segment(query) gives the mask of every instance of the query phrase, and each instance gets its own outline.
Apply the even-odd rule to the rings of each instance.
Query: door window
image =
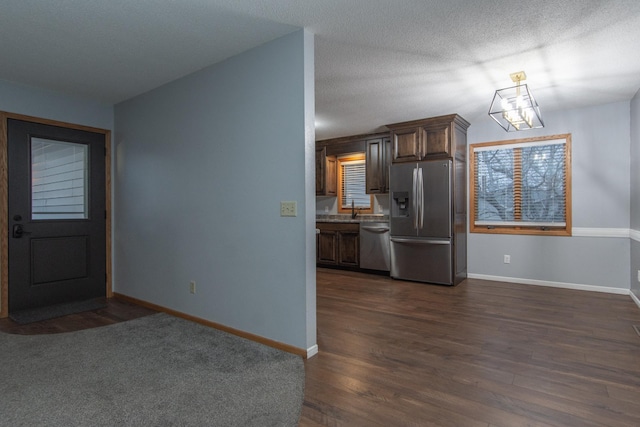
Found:
[[[65,219],[88,219],[88,151],[89,145],[32,137],[31,142],[31,195],[32,205],[31,216],[32,220]]]

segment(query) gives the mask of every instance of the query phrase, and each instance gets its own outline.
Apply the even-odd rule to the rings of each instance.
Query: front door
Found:
[[[105,134],[72,128],[9,118],[7,122],[8,198],[8,290],[9,312],[106,296],[105,274],[106,270],[105,147]]]

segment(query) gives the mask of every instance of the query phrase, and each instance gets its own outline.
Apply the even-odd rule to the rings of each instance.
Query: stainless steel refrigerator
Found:
[[[447,285],[453,285],[453,263],[452,194],[453,165],[451,159],[443,159],[390,165],[390,234],[391,278]]]

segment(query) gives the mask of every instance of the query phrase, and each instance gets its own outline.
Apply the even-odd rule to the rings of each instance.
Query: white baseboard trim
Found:
[[[640,309],[640,300],[634,293],[630,291],[629,294],[632,299],[636,304]]]
[[[317,344],[307,349],[307,356],[306,358],[308,359],[314,356],[318,353],[318,346]]]
[[[640,242],[640,231],[638,230],[631,229],[629,234],[631,239],[637,242]]]
[[[630,238],[630,232],[636,230],[632,230],[623,228],[597,228],[577,227],[573,227],[571,232],[573,237],[593,237],[616,238]]]
[[[600,286],[559,282],[544,281],[540,280],[507,277],[478,274],[468,274],[468,278],[496,281],[506,282],[531,285],[580,290],[616,294],[625,295],[629,295],[630,293],[629,289],[619,288],[615,288]]]

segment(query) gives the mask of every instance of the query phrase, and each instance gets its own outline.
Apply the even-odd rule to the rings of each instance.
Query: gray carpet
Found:
[[[155,315],[99,328],[63,334],[28,336],[0,333],[0,426],[296,426],[301,412],[304,390],[304,365],[300,357],[191,322],[164,314]]]

